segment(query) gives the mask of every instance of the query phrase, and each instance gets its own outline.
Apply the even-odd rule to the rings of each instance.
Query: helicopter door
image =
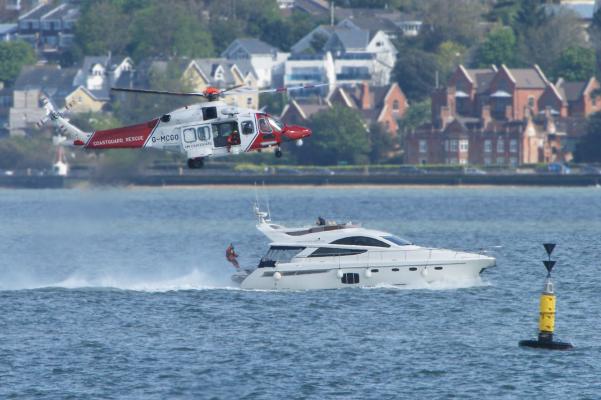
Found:
[[[209,124],[204,126],[192,126],[183,128],[182,135],[183,147],[189,158],[205,157],[206,156],[212,154],[212,149],[211,130]]]
[[[212,124],[212,128],[214,151],[215,155],[225,155],[231,153],[236,154],[240,152],[241,144],[240,132],[237,121],[229,121],[227,122],[216,123]]]

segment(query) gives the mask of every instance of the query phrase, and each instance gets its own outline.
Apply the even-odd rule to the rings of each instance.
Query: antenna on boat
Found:
[[[267,211],[267,220],[270,220],[271,214],[270,209],[269,196],[267,195],[265,195]],[[265,192],[265,184],[263,180],[262,185],[263,185],[263,189]]]
[[[255,214],[259,220],[259,223],[262,223],[270,221],[269,207],[269,203],[267,201],[267,207],[268,211],[267,212],[261,211],[258,194],[256,182],[255,183],[255,197],[254,210]]]

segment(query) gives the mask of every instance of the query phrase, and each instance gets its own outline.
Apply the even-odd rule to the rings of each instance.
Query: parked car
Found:
[[[465,167],[463,170],[463,174],[468,175],[487,175],[487,172],[481,169],[480,169],[473,167]]]
[[[399,172],[402,174],[426,174],[427,172],[426,170],[415,167],[417,166],[411,165],[401,165],[399,168]]]
[[[566,165],[562,163],[559,163],[555,162],[557,163],[552,163],[548,164],[545,168],[539,171],[539,172],[555,174],[563,175],[571,173],[571,169]]]
[[[601,175],[601,167],[599,167],[591,165],[585,165],[587,166],[583,166],[580,170],[582,174],[593,175]]]

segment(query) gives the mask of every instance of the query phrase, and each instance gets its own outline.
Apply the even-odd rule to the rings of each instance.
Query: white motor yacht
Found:
[[[436,282],[461,282],[477,280],[482,271],[495,265],[496,259],[485,255],[419,246],[386,232],[364,228],[350,223],[338,224],[321,220],[316,225],[302,228],[288,228],[271,222],[267,213],[255,208],[259,221],[256,227],[272,241],[266,254],[254,270],[242,270],[231,277],[244,289],[257,289],[272,290],[287,289],[291,290],[343,288],[356,286],[367,287],[387,285],[398,286],[428,284]]]

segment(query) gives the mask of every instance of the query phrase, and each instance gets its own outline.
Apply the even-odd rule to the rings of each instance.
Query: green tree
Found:
[[[596,53],[596,74],[598,79],[601,79],[601,7],[595,13],[592,20],[590,29],[591,37],[591,42],[593,43]]]
[[[404,116],[400,121],[399,128],[399,133],[404,133],[412,131],[431,120],[431,101],[429,98],[421,102],[411,104]]]
[[[209,57],[214,55],[213,46],[211,36],[199,19],[189,11],[183,3],[156,2],[134,13],[133,19],[131,23],[132,35],[132,41],[131,45],[134,57],[139,60],[148,57],[156,56],[169,57]]]
[[[575,158],[577,162],[601,162],[601,112],[597,112],[589,117],[587,124],[587,133],[581,140],[576,147],[575,154]]]
[[[565,50],[571,47],[586,47],[585,34],[578,17],[574,12],[567,10],[561,10],[552,15],[546,17],[545,22],[539,25],[527,28],[518,36],[518,55],[521,63],[529,65],[538,64],[543,71],[553,71],[555,64]]]
[[[446,41],[441,43],[436,52],[436,58],[441,79],[445,81],[449,78],[458,65],[464,62],[467,52],[467,48],[457,43],[450,41]]]
[[[346,107],[336,106],[329,110],[322,111],[312,116],[307,124],[313,131],[313,135],[297,153],[297,157],[300,163],[305,164],[334,165],[342,162],[352,164],[366,163],[370,149],[366,128],[357,111]]]
[[[13,42],[0,42],[0,81],[11,83],[17,78],[23,66],[36,63],[36,58],[33,49],[28,43],[21,41],[15,41]]]
[[[502,23],[504,25],[509,26],[514,24],[518,13],[520,9],[521,5],[519,0],[500,0],[495,2],[490,11],[486,16],[489,21]]]
[[[515,65],[516,42],[516,38],[511,27],[502,27],[493,30],[489,33],[484,41],[479,47],[476,53],[474,64],[479,67],[488,67],[493,64],[498,65],[504,64],[511,67]]]
[[[395,141],[389,132],[385,129],[383,125],[379,123],[373,123],[369,129],[369,141],[370,145],[369,160],[372,164],[387,162],[390,158],[391,153],[395,152]]]
[[[581,47],[570,47],[564,51],[557,62],[552,77],[554,80],[561,77],[569,81],[583,81],[587,80],[595,74],[595,53],[593,49]]]
[[[393,71],[394,80],[399,84],[405,94],[411,102],[424,100],[429,97],[435,86],[436,78],[436,74],[438,66],[436,56],[430,53],[410,47],[406,46],[400,50],[401,56],[398,58]]]
[[[123,54],[130,41],[129,24],[130,20],[129,16],[125,14],[119,6],[110,1],[93,2],[87,7],[85,7],[75,27],[75,35],[76,43],[81,49],[84,55],[96,55],[105,54],[109,51],[119,54]]]
[[[442,42],[450,40],[468,47],[471,46],[479,40],[481,30],[476,22],[480,20],[483,14],[486,10],[483,6],[481,1],[475,0],[430,0],[424,3],[424,24],[421,35],[424,41],[424,49],[434,51]]]
[[[196,98],[178,97],[163,95],[122,93],[113,101],[113,108],[115,117],[124,124],[132,124],[158,117],[173,110],[198,101]],[[183,92],[191,91],[186,83],[181,80],[181,68],[177,61],[166,63],[157,62],[150,70],[148,80],[150,89]]]

